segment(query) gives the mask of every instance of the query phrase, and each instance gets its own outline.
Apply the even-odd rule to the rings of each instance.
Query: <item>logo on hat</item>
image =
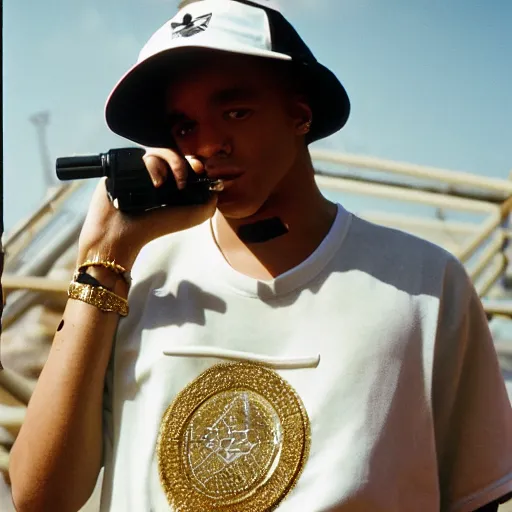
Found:
[[[193,19],[190,14],[186,14],[183,19],[182,23],[178,23],[174,22],[171,23],[172,33],[172,38],[185,37],[191,37],[199,33],[205,31],[208,27],[212,16],[211,12],[210,14],[203,15]]]

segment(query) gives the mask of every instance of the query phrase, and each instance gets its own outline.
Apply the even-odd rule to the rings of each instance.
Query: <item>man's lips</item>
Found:
[[[206,173],[209,179],[215,180],[230,181],[235,179],[239,177],[243,174],[243,171],[237,168],[222,167],[218,167],[210,168],[206,167]]]

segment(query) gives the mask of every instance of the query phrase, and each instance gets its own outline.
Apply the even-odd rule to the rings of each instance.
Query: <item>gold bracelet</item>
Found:
[[[114,261],[102,260],[98,260],[88,260],[79,265],[76,272],[80,273],[84,271],[90,267],[100,267],[108,269],[114,272],[119,275],[124,279],[127,284],[131,284],[131,276],[129,271],[125,268],[118,264]]]
[[[105,312],[114,312],[124,317],[128,315],[129,312],[128,301],[112,292],[100,286],[94,286],[71,281],[68,291],[68,297],[75,300],[79,300],[94,306]]]

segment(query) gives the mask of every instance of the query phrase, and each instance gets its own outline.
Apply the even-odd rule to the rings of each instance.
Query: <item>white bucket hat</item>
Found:
[[[313,112],[313,120],[308,137],[308,143],[330,135],[341,129],[347,121],[350,110],[349,98],[343,86],[333,73],[318,62],[296,31],[280,12],[273,8],[248,0],[201,0],[184,7],[152,36],[140,53],[137,63],[126,73],[113,89],[107,101],[105,115],[108,126],[115,133],[145,146],[156,147],[168,147],[171,143],[164,103],[164,90],[173,78],[173,64],[179,70],[178,62],[191,53],[204,50],[242,54],[285,62],[293,69],[300,81]]]

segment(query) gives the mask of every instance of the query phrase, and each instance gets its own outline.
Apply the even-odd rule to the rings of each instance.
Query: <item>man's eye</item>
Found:
[[[237,110],[232,110],[227,112],[226,115],[227,118],[233,120],[243,120],[249,118],[252,113],[252,111],[248,109],[235,109]]]
[[[191,123],[183,123],[175,127],[173,131],[175,137],[184,137],[191,133],[193,131],[194,127],[194,123],[190,122]]]

